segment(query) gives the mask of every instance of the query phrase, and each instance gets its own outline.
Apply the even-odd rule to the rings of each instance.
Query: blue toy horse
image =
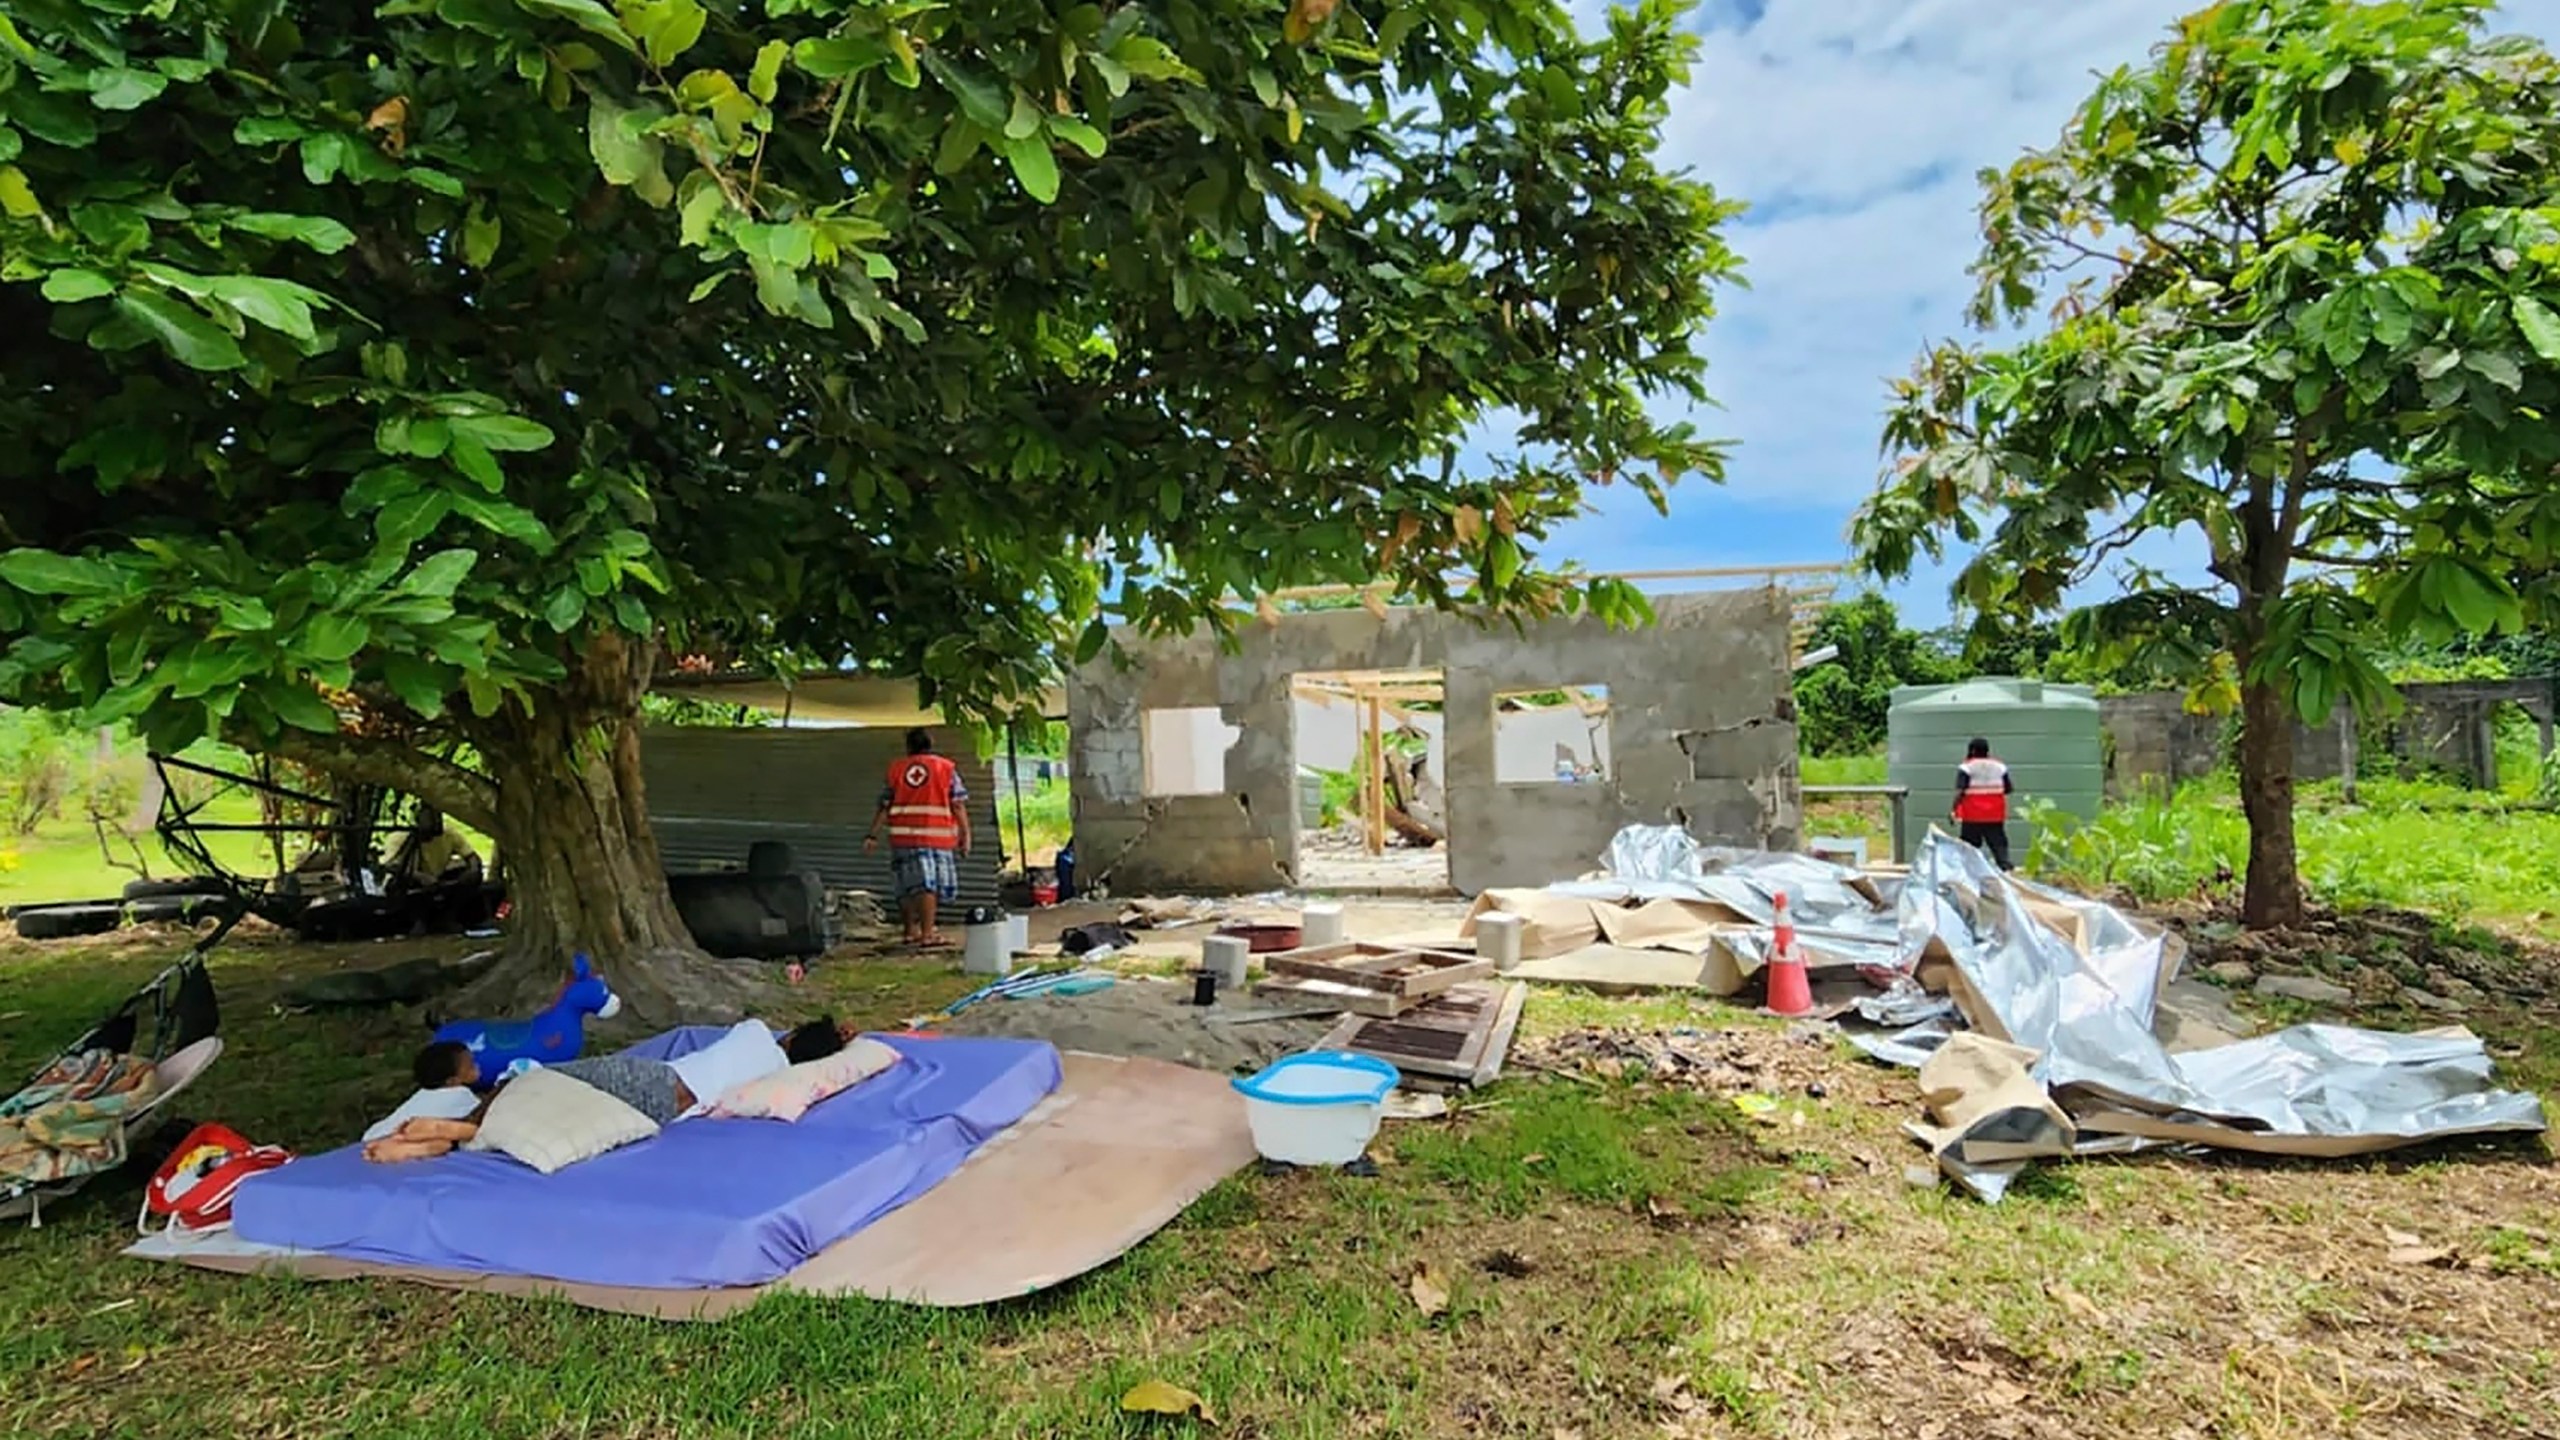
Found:
[[[578,1058],[583,1048],[585,1017],[591,1014],[604,1021],[618,1014],[622,1003],[593,968],[590,958],[581,952],[573,957],[573,975],[550,1007],[526,1021],[467,1020],[449,1023],[434,1031],[434,1042],[458,1042],[470,1049],[479,1075],[478,1088],[490,1088],[528,1064],[554,1064]]]

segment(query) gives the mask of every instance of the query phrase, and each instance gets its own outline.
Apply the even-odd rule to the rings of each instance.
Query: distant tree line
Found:
[[[1830,608],[1815,625],[1804,647],[1807,654],[1835,645],[1839,655],[1796,676],[1795,690],[1800,738],[1805,753],[1830,756],[1866,754],[1884,745],[1892,692],[1899,687],[1944,684],[1990,675],[2089,685],[2100,694],[2134,693],[2169,688],[2185,688],[2195,709],[2228,712],[2237,695],[2228,669],[2215,672],[2200,684],[2132,662],[2113,662],[2067,644],[2061,621],[1978,621],[1924,630],[1906,627],[1893,601],[1871,590]],[[2407,640],[2378,659],[2393,684],[2560,675],[2560,633],[2533,629],[2520,634],[2458,638],[2441,645]]]

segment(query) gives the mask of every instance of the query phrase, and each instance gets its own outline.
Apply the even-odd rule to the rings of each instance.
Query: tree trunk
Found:
[[[471,736],[496,787],[494,839],[504,864],[512,907],[506,946],[492,971],[453,998],[455,1015],[514,1016],[538,1010],[559,992],[574,953],[587,953],[623,1004],[622,1019],[639,1028],[735,1021],[776,993],[764,966],[712,959],[697,947],[675,909],[648,816],[641,770],[638,705],[647,684],[647,661],[610,636],[573,661],[572,675],[530,717],[511,705],[489,720],[472,722]]]
[[[2298,871],[2294,820],[2293,721],[2283,695],[2269,682],[2244,680],[2241,689],[2242,723],[2238,748],[2239,787],[2250,841],[2242,911],[2242,923],[2253,930],[2296,926],[2304,919],[2304,904]]]

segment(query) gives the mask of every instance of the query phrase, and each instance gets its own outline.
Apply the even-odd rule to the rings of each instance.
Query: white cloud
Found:
[[[1665,555],[1694,544],[1700,564],[1720,563],[1735,544],[1717,514],[1791,506],[1808,511],[1803,559],[1836,558],[1847,515],[1872,487],[1885,384],[1930,340],[1961,332],[1975,249],[1976,172],[2055,139],[2098,73],[2138,62],[2198,0],[1705,0],[1695,19],[1703,34],[1694,81],[1675,101],[1663,153],[1753,208],[1729,237],[1745,258],[1749,289],[1730,292],[1705,344],[1720,410],[1699,417],[1702,428],[1740,441],[1726,487],[1695,487],[1677,497],[1671,521],[1656,521],[1634,495],[1608,496],[1602,513],[1565,537],[1577,557],[1596,567],[1667,563]],[[2560,37],[2560,0],[2508,0],[2499,27]],[[1908,597],[1917,611],[1942,610],[1942,587],[1918,582]],[[1607,6],[1597,0],[1574,0],[1588,32]]]

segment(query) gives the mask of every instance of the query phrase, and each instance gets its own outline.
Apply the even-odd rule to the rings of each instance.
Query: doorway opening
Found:
[[[1310,672],[1292,676],[1300,830],[1297,870],[1300,886],[1311,891],[1357,894],[1440,894],[1449,891],[1449,819],[1445,780],[1445,678],[1440,670]]]

